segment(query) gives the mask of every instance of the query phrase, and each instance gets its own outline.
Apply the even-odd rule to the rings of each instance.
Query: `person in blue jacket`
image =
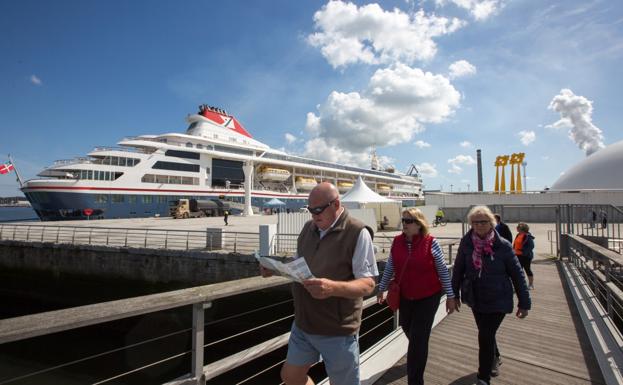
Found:
[[[497,375],[500,362],[496,341],[496,333],[506,314],[514,312],[513,291],[517,296],[519,301],[516,316],[521,319],[526,317],[531,307],[531,300],[522,269],[510,243],[499,235],[494,228],[496,221],[494,215],[487,206],[477,206],[472,208],[468,214],[467,219],[472,228],[461,240],[453,269],[452,284],[455,295],[472,309],[478,330],[479,360],[477,379],[477,385],[489,385],[491,377]]]

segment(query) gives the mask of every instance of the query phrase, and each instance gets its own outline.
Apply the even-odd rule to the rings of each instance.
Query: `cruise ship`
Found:
[[[309,191],[320,181],[331,181],[344,194],[361,175],[367,185],[384,196],[402,201],[404,206],[415,205],[417,200],[422,199],[422,181],[414,165],[405,173],[398,173],[391,169],[381,170],[373,155],[370,169],[350,166],[292,155],[270,147],[255,139],[236,118],[220,108],[201,104],[198,113],[187,116],[188,127],[185,134],[173,133],[127,137],[118,142],[118,147],[97,147],[85,157],[57,161],[38,174],[38,178],[24,182],[22,190],[41,220],[121,218],[160,216],[168,215],[170,203],[182,198],[226,200],[233,211],[238,210],[248,215],[262,210],[269,200],[276,198],[283,202],[282,210],[297,210],[306,205]]]

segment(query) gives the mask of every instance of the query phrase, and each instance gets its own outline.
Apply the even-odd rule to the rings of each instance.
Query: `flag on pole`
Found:
[[[0,166],[0,174],[6,174],[13,170],[14,170],[14,166],[10,161],[9,163],[1,165]]]

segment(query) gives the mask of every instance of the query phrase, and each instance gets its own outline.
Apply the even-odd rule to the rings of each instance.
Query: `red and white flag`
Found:
[[[6,174],[15,169],[12,163],[8,163],[6,164],[0,165],[0,174]]]

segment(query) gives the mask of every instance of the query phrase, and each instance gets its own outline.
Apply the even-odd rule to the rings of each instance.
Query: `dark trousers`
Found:
[[[533,275],[531,268],[531,258],[522,256],[521,255],[517,257],[521,265],[525,271],[528,277],[532,277]]]
[[[407,363],[408,385],[424,385],[424,373],[426,365],[428,353],[428,345],[434,319],[442,294],[443,293],[439,292],[431,296],[418,300],[413,300],[401,299],[400,303],[399,322],[403,330],[409,341],[407,357]]]
[[[490,380],[492,367],[495,357],[499,357],[499,352],[496,341],[496,333],[505,316],[505,313],[483,313],[473,312],[478,329],[479,355],[479,359],[478,378],[489,382]]]

